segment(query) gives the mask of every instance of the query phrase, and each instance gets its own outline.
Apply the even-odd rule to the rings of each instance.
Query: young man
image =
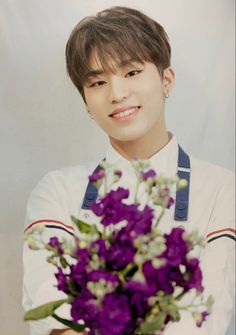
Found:
[[[119,164],[126,173],[121,178],[120,184],[133,189],[134,173],[131,167],[130,160],[135,157],[150,159],[153,168],[159,173],[163,173],[168,176],[180,175],[189,179],[189,188],[184,198],[176,200],[175,207],[167,211],[161,223],[161,229],[167,231],[176,226],[183,226],[187,231],[197,230],[208,239],[208,245],[204,250],[195,252],[201,259],[206,295],[213,294],[215,301],[212,314],[201,329],[196,327],[190,315],[183,314],[180,322],[169,326],[164,334],[219,335],[226,334],[231,319],[233,307],[234,275],[234,241],[235,237],[234,218],[234,177],[232,173],[224,169],[192,157],[190,159],[178,145],[176,137],[167,131],[165,120],[165,102],[173,86],[175,74],[170,62],[171,50],[165,30],[156,22],[139,11],[124,7],[113,7],[81,21],[73,30],[67,44],[66,57],[68,73],[82,96],[89,114],[108,136],[110,144],[106,153],[106,161]],[[71,215],[84,219],[88,222],[94,222],[94,218],[89,209],[86,189],[89,176],[100,162],[95,162],[87,165],[68,168],[48,173],[31,194],[27,209],[26,230],[39,223],[46,223],[45,238],[53,236],[72,238],[71,234],[75,229],[71,220]],[[61,296],[60,292],[54,287],[55,281],[53,274],[54,268],[47,263],[45,253],[32,251],[25,247],[24,254],[24,306],[26,310]],[[36,335],[77,334],[71,330],[59,330],[64,327],[51,318],[31,324],[31,334]],[[69,311],[61,310],[63,316]]]

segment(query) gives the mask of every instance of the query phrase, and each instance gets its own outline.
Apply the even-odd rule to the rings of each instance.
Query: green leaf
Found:
[[[80,293],[81,289],[79,289],[78,285],[76,283],[73,279],[70,279],[68,282],[68,284],[69,288],[72,293],[73,294],[78,295]]]
[[[124,271],[123,275],[125,279],[133,277],[133,276],[136,272],[138,270],[138,266],[135,264],[129,263],[127,267],[124,270]]]
[[[66,257],[61,256],[60,258],[60,262],[62,266],[64,269],[68,266],[69,266],[69,264],[65,258]]]
[[[151,321],[147,321],[141,324],[141,325],[140,329],[142,333],[151,333],[155,331],[155,330],[159,330],[164,323],[164,322],[166,318],[166,313],[161,311],[161,312],[158,313],[157,317],[156,317]]]
[[[210,295],[207,300],[206,302],[206,306],[210,311],[212,307],[212,306],[214,303],[214,298]]]
[[[63,299],[59,300],[47,303],[40,306],[36,308],[29,310],[26,314],[25,312],[24,319],[25,321],[34,320],[39,320],[47,317],[52,315],[55,310],[63,304],[67,302],[67,299]]]
[[[58,321],[65,325],[71,329],[75,330],[75,331],[79,332],[83,331],[86,327],[85,325],[78,324],[66,319],[62,318],[57,315],[53,313],[52,316],[54,318]]]
[[[84,222],[78,219],[73,216],[71,216],[72,221],[74,222],[81,233],[90,234],[94,234],[99,233],[97,228],[96,225],[91,225]]]
[[[171,318],[174,322],[178,322],[180,319],[180,314],[177,308],[178,307],[174,308],[168,310],[168,314],[170,314]]]

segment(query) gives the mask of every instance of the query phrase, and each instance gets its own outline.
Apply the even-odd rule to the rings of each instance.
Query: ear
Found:
[[[167,94],[169,93],[173,86],[175,81],[175,73],[172,67],[169,67],[165,69],[163,75],[163,85],[164,93]]]

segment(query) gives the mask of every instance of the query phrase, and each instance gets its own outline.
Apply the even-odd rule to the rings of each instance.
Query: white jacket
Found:
[[[191,157],[191,166],[189,212],[188,222],[180,223],[189,231],[198,230],[201,235],[207,237],[209,243],[203,251],[196,250],[196,255],[200,257],[204,279],[205,295],[213,294],[215,301],[212,314],[201,328],[197,328],[189,314],[183,314],[180,322],[169,326],[164,335],[225,335],[232,317],[234,301],[235,273],[235,222],[234,209],[235,203],[234,196],[234,176],[232,172],[204,161]],[[71,215],[84,219],[88,222],[94,222],[94,214],[80,209],[88,181],[88,177],[94,170],[99,162],[94,162],[90,164],[66,168],[50,172],[43,178],[32,192],[27,207],[25,228],[27,229],[42,222],[46,225],[44,236],[47,241],[52,236],[65,237],[69,239],[73,238],[71,233],[76,231],[71,220]],[[25,244],[23,258],[24,274],[23,307],[27,310],[52,300],[60,299],[64,295],[55,288],[56,282],[54,275],[56,269],[46,261],[46,251],[32,251]],[[174,136],[167,145],[150,159],[152,166],[158,174],[163,173],[167,176],[172,176],[176,174],[178,145]],[[134,189],[134,173],[129,162],[119,155],[110,145],[106,153],[106,161],[113,163],[118,162],[125,173],[120,180],[120,185]],[[52,329],[65,328],[51,317],[44,320],[30,322],[31,335],[48,335]],[[181,224],[173,220],[174,208],[172,207],[164,216],[160,226],[162,230],[166,231]],[[61,306],[60,315],[69,318],[69,306]]]

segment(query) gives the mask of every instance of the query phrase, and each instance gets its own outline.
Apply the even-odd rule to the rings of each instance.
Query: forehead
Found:
[[[95,70],[100,70],[103,72],[115,72],[120,68],[124,67],[135,62],[142,63],[145,62],[138,59],[139,58],[134,58],[131,56],[126,54],[121,57],[118,55],[114,56],[108,53],[101,59],[96,49],[93,49],[90,54],[88,62],[89,67],[92,72]]]

